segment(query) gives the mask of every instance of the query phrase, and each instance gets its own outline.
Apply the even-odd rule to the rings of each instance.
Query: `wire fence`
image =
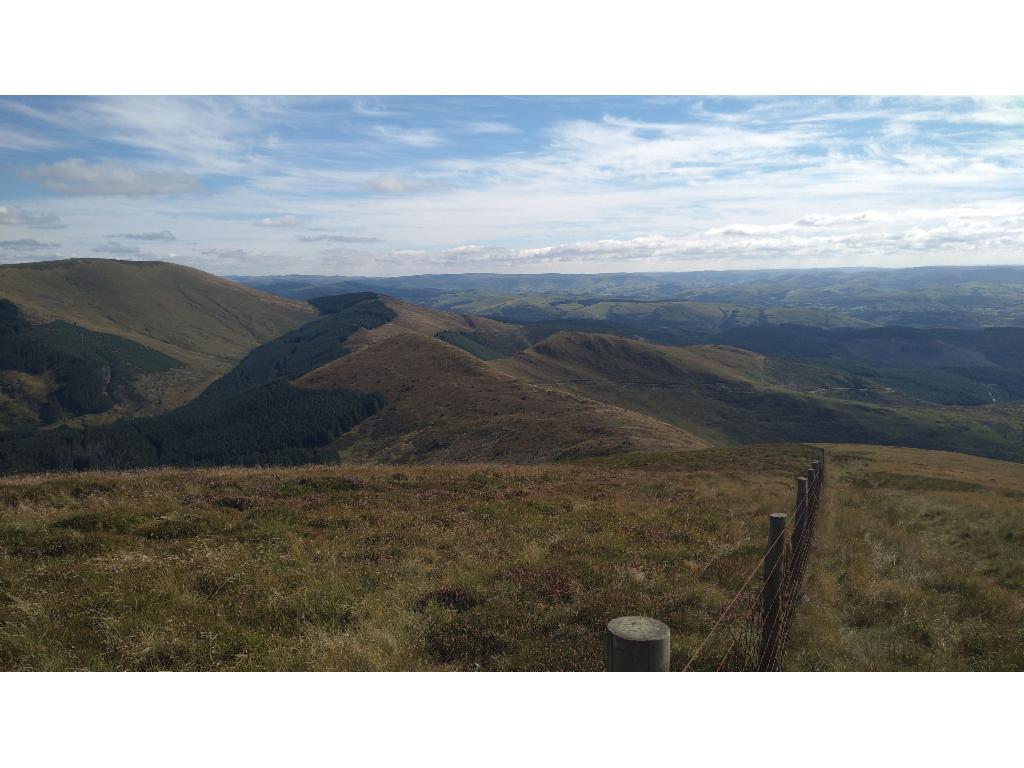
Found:
[[[804,598],[803,584],[821,502],[825,479],[825,453],[797,481],[796,499],[792,515],[771,515],[766,551],[718,616],[682,671],[780,671],[797,608]]]

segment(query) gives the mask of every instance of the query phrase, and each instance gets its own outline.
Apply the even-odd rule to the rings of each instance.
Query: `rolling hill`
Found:
[[[469,461],[492,460],[525,462],[644,449],[680,449],[706,447],[706,443],[677,428],[648,417],[571,394],[546,390],[501,373],[464,348],[466,338],[494,343],[495,339],[519,338],[520,328],[484,318],[440,312],[389,298],[381,299],[397,316],[390,322],[352,334],[345,343],[354,351],[295,380],[297,388],[309,390],[341,390],[383,394],[386,406],[332,445],[344,459],[398,461]]]
[[[1016,405],[969,408],[928,405],[887,405],[890,394],[882,390],[877,396],[878,402],[852,401],[845,397],[793,388],[789,364],[740,349],[718,346],[669,347],[620,337],[566,332],[555,334],[515,356],[493,362],[494,366],[510,375],[561,391],[566,391],[657,418],[692,433],[715,445],[777,441],[836,442],[844,441],[935,448],[957,447],[964,452],[1024,461],[1024,418]]]
[[[440,340],[438,334],[454,333],[477,344],[519,337],[520,328],[490,320],[435,311],[369,293],[359,293],[317,300],[320,317],[252,350],[238,365],[185,405],[156,417],[131,419],[104,426],[0,435],[0,471],[138,467],[165,464],[220,464],[295,463],[343,458],[371,458],[390,461],[495,460],[524,462],[643,449],[693,449],[707,444],[678,427],[655,418],[575,394],[536,386],[499,372],[457,344]]]
[[[399,461],[474,461],[489,460],[527,462],[633,450],[706,447],[706,443],[664,422],[576,395],[546,390],[501,374],[467,352],[439,340],[413,333],[392,336],[303,376],[296,384],[303,389],[345,389],[364,393],[383,392],[387,403],[379,412],[342,437],[335,445],[345,459]]]
[[[489,305],[491,315],[461,314],[364,291],[295,302],[174,265],[86,260],[4,268],[0,348],[0,419],[23,428],[0,438],[0,463],[6,471],[166,464],[289,463],[323,460],[528,462],[638,450],[672,450],[778,441],[855,442],[946,449],[1024,460],[1024,329],[936,329],[876,327],[831,312],[798,307],[755,308],[682,301],[518,296],[549,313],[542,322],[512,323]],[[62,420],[82,429],[36,432],[33,427]],[[716,343],[678,345],[682,338],[709,338]],[[802,285],[776,276],[773,284]],[[113,420],[128,413],[146,418]],[[650,342],[665,335],[672,344]]]
[[[33,329],[44,329],[57,347],[77,328],[91,339],[89,347],[106,347],[109,359],[114,346],[137,361],[148,355],[162,363],[137,366],[132,382],[133,396],[118,403],[112,392],[102,393],[115,406],[112,415],[159,413],[188,401],[255,347],[303,324],[318,314],[312,305],[263,293],[190,268],[159,262],[131,262],[102,259],[77,259],[63,261],[0,266],[0,300],[6,300]],[[46,420],[38,404],[59,388],[58,377],[36,365],[36,371],[21,371],[22,376],[7,375],[0,405],[6,400],[10,414],[20,409],[22,423],[31,424]],[[109,377],[118,363],[106,358],[89,375]],[[62,414],[67,417],[96,411],[87,408]],[[4,427],[18,426],[19,420],[10,415]]]
[[[578,311],[571,305],[582,302],[629,303],[662,303],[685,302],[695,306],[729,305],[755,317],[758,309],[776,314],[773,321],[830,325],[858,323],[920,327],[981,328],[991,326],[1024,326],[1024,266],[981,266],[967,267],[866,268],[705,271],[665,273],[561,274],[495,274],[423,275],[389,278],[298,276],[237,278],[249,285],[280,295],[307,298],[346,291],[372,291],[396,296],[427,305],[461,312],[504,313],[507,319],[532,322]],[[649,337],[657,343],[676,340]]]

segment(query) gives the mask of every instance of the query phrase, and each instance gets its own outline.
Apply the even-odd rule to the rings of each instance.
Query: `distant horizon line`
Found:
[[[1024,268],[1024,262],[1011,264],[950,265],[924,265],[893,267],[870,266],[816,267],[765,267],[747,268],[644,271],[575,272],[427,272],[388,276],[302,273],[254,274],[231,273],[220,276],[243,278],[272,277],[307,277],[373,280],[389,280],[418,277],[473,276],[539,277],[546,276],[595,276],[709,274],[722,274],[747,272],[756,273],[810,272],[815,271],[826,272],[851,271],[903,271],[927,269],[942,270]]]
[[[423,272],[389,276],[315,273],[218,273],[170,260],[154,259],[122,259],[97,256],[76,256],[65,258],[18,262],[7,264],[0,264],[0,268],[54,265],[71,262],[113,262],[125,264],[165,264],[192,269],[226,279],[243,278],[326,278],[353,280],[392,280],[422,277],[490,276],[510,277],[593,276],[711,274],[810,272],[852,272],[930,270],[947,270],[1024,268],[1024,262],[1008,264],[979,264],[894,266],[777,267],[644,271],[560,272],[556,271],[540,272]]]

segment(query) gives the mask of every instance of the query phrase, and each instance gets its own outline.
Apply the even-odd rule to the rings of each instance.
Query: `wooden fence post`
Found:
[[[805,477],[797,477],[797,490],[795,506],[794,527],[792,537],[792,549],[795,554],[799,549],[800,543],[803,538],[809,511],[807,508],[808,500],[808,479]]]
[[[817,469],[813,462],[807,473],[808,484],[807,491],[807,505],[809,510],[813,509],[817,502],[817,486],[816,482],[817,474]]]
[[[778,671],[779,663],[776,652],[779,644],[783,574],[783,558],[787,515],[775,513],[769,516],[769,533],[764,568],[764,585],[762,614],[763,620],[758,671]]]
[[[606,642],[606,671],[617,672],[668,672],[670,664],[670,630],[667,625],[656,619],[639,616],[626,616],[614,619],[607,623]]]

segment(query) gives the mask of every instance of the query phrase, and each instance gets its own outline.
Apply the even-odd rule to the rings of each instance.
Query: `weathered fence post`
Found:
[[[804,535],[809,510],[807,509],[808,499],[808,479],[805,477],[797,477],[797,490],[795,506],[794,525],[792,537],[792,549],[794,553],[799,551],[800,544]]]
[[[639,616],[626,616],[614,619],[607,623],[606,642],[606,671],[615,672],[668,672],[670,663],[670,630],[667,625],[656,619]]]
[[[808,484],[807,491],[807,506],[809,511],[813,513],[817,503],[817,469],[813,462],[811,466],[808,470],[807,475]]]
[[[783,575],[783,558],[787,515],[776,513],[769,516],[769,533],[764,568],[764,587],[762,612],[763,622],[758,671],[777,671],[778,667],[777,650],[779,642]]]

